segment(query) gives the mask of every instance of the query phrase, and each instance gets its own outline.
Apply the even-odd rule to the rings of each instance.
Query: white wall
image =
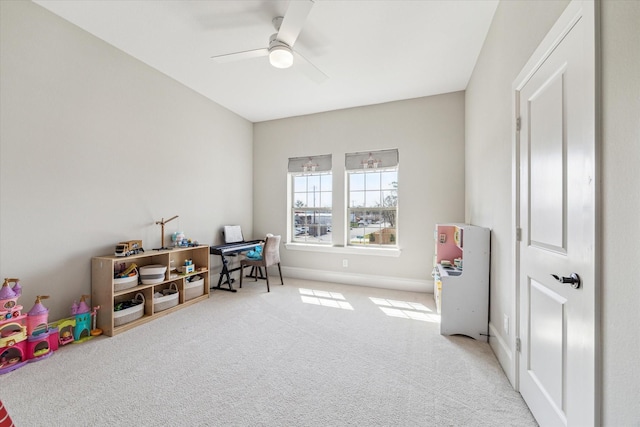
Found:
[[[636,425],[640,417],[640,365],[636,362],[640,349],[637,337],[637,326],[640,322],[640,274],[636,260],[640,238],[640,195],[637,189],[640,182],[638,167],[640,156],[640,85],[639,44],[640,3],[636,1],[604,0],[602,4],[603,137],[602,142],[603,250],[602,315],[603,365],[603,425],[619,426]],[[514,286],[511,277],[511,153],[512,99],[511,84],[532,53],[567,5],[568,1],[507,1],[500,3],[466,92],[466,220],[492,228],[491,332],[495,335],[490,342],[508,376],[513,381],[513,354],[515,334],[507,336],[502,327],[503,313],[515,319]]]
[[[68,317],[73,300],[91,292],[90,257],[112,253],[116,242],[141,238],[147,251],[160,246],[160,228],[155,221],[175,215],[181,216],[166,226],[167,235],[179,229],[200,242],[211,244],[217,239],[220,227],[230,223],[238,223],[251,233],[252,219],[252,174],[236,174],[239,170],[250,171],[252,162],[252,124],[31,2],[1,1],[0,150],[0,277],[19,277],[25,291],[20,301],[28,311],[39,293],[52,296],[44,304],[50,308],[50,320]]]
[[[323,253],[286,250],[281,251],[283,266],[308,271],[309,278],[319,278],[318,271],[331,274],[330,279],[347,283],[375,285],[384,282],[384,286],[432,292],[429,282],[434,248],[433,229],[437,222],[462,221],[464,212],[464,92],[457,92],[443,95],[258,123],[254,125],[254,229],[257,237],[269,233],[286,235],[287,199],[287,160],[291,157],[324,154],[333,154],[333,224],[334,244],[343,245],[345,221],[341,212],[345,212],[344,153],[391,148],[399,148],[399,226],[398,241],[403,253],[398,258],[336,253]],[[341,261],[346,258],[350,266],[343,269]]]
[[[637,334],[640,329],[640,265],[638,261],[640,252],[640,130],[640,1],[605,0],[602,4],[602,59],[603,130],[602,145],[603,175],[603,283],[602,302],[603,366],[603,426],[636,426],[640,424],[640,368],[640,341]]]
[[[503,329],[503,314],[509,315],[511,332],[515,330],[514,284],[511,275],[512,261],[512,147],[511,120],[513,113],[511,85],[533,52],[568,4],[567,0],[557,1],[502,1],[499,5],[466,91],[466,152],[466,221],[476,225],[492,228],[491,286],[490,321],[492,337],[489,341],[513,384],[514,380],[512,369],[515,334],[506,335]]]

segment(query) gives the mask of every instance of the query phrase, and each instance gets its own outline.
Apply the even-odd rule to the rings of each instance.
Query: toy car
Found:
[[[142,247],[142,240],[130,240],[132,241],[121,242],[116,245],[115,250],[115,256],[122,257],[131,256],[129,255],[137,254],[145,251]]]

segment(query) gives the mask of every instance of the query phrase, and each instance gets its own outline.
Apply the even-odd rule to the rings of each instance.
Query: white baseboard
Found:
[[[512,386],[515,388],[515,382],[513,364],[514,365],[513,354],[509,345],[503,338],[495,327],[493,323],[489,322],[489,328],[490,338],[489,343],[504,372]]]
[[[288,267],[282,266],[282,274],[287,277],[310,280],[339,283],[344,284],[379,288],[405,291],[431,293],[433,292],[433,280],[421,280],[372,275],[309,269],[294,267]]]

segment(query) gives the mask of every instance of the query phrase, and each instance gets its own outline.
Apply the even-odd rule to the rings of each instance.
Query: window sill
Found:
[[[361,247],[321,245],[297,243],[285,243],[286,250],[317,252],[339,254],[347,254],[366,255],[392,257],[399,257],[402,251],[398,248],[366,247],[360,248]]]

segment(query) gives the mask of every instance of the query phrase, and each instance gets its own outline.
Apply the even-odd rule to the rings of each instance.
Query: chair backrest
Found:
[[[280,234],[275,236],[268,236],[265,243],[263,250],[263,258],[267,267],[276,264],[280,263],[279,249],[281,238]]]

